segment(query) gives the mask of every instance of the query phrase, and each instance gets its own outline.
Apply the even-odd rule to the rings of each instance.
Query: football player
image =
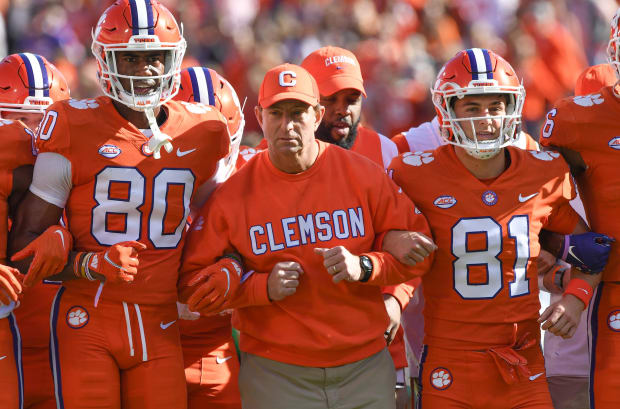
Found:
[[[394,365],[386,349],[384,337],[387,320],[380,287],[404,281],[424,272],[428,262],[408,270],[386,253],[372,251],[376,236],[392,228],[426,232],[424,219],[377,165],[361,155],[315,139],[314,134],[323,115],[316,81],[304,68],[291,64],[282,64],[268,71],[261,86],[255,113],[268,142],[268,150],[253,158],[216,191],[192,226],[184,252],[183,273],[189,280],[180,295],[192,308],[204,313],[214,313],[223,308],[234,308],[233,321],[240,331],[242,355],[239,382],[243,406],[254,408],[323,408],[334,406],[377,408],[394,407]],[[253,206],[228,207],[230,195],[253,197]],[[419,241],[427,257],[435,249],[431,240]],[[231,252],[241,256],[247,271],[240,285],[242,268]]]
[[[189,311],[186,305],[180,305],[179,309],[183,312],[180,316],[179,326],[181,337],[188,393],[188,409],[197,409],[211,407],[222,409],[241,409],[241,403],[238,382],[239,364],[232,336],[231,314],[227,313],[198,318]],[[238,97],[230,83],[215,71],[204,67],[190,67],[181,72],[180,90],[174,99],[182,101],[203,103],[214,107],[223,114],[226,119],[231,140],[231,153],[220,162],[216,177],[218,182],[223,182],[234,170],[245,123]]]
[[[20,206],[12,234],[11,249],[15,251],[27,245],[49,226],[57,222],[64,208],[75,246],[65,267],[55,278],[64,281],[54,300],[51,315],[51,357],[58,407],[75,408],[87,405],[111,408],[185,408],[187,399],[182,354],[179,342],[176,283],[186,222],[195,199],[216,170],[218,161],[228,155],[230,143],[225,119],[217,110],[204,105],[171,101],[179,88],[180,68],[186,44],[176,20],[167,8],[155,0],[118,0],[103,12],[93,32],[92,50],[98,64],[98,76],[104,96],[92,99],[63,101],[50,106],[37,133],[38,155],[29,192]]]
[[[607,236],[585,233],[585,225],[567,202],[574,197],[574,187],[565,163],[556,152],[524,151],[513,146],[518,136],[525,93],[512,67],[502,58],[489,50],[475,48],[462,51],[444,65],[432,91],[442,136],[448,143],[435,150],[403,154],[393,161],[388,172],[427,217],[439,248],[432,269],[423,279],[425,306],[425,347],[421,363],[422,407],[429,408],[552,408],[540,345],[537,275],[534,261],[540,251],[539,232],[544,229],[567,235],[566,241],[553,251],[571,253],[567,259],[585,269],[602,270],[609,248]],[[545,329],[564,336],[572,336],[597,277],[576,272],[562,300],[548,308],[540,318]],[[382,248],[392,248],[387,234]],[[588,263],[579,264],[574,255]]]
[[[620,84],[616,82],[587,95],[566,98],[557,102],[555,106],[547,115],[547,120],[541,132],[541,144],[558,150],[570,165],[571,172],[575,177],[591,228],[617,238],[620,234],[620,221],[616,215],[620,196],[620,176],[617,170],[618,158],[620,154],[620,126],[618,120],[620,109]],[[602,282],[598,287],[592,303],[589,322],[590,340],[590,408],[595,409],[617,408],[620,404],[620,310],[620,254],[618,243],[613,243],[608,265],[602,273]],[[620,81],[620,8],[611,21],[611,33],[607,50],[609,63],[615,71],[617,81]]]
[[[35,159],[32,136],[42,119],[46,108],[56,101],[69,98],[69,91],[66,80],[59,70],[42,56],[30,53],[8,55],[0,63],[0,133],[4,148],[0,166],[3,176],[0,182],[0,248],[2,252],[0,263],[5,264],[8,229],[7,220],[13,218],[17,205],[27,190],[32,178],[32,165]],[[51,302],[57,289],[52,285],[40,284],[30,288],[20,297],[19,306],[11,313],[17,299],[1,300],[0,316],[8,318],[1,320],[5,335],[7,322],[13,329],[10,342],[0,341],[0,349],[10,348],[11,354],[0,353],[5,358],[0,362],[2,377],[16,373],[10,370],[10,366],[16,363],[20,366],[17,371],[20,389],[13,388],[13,383],[4,378],[3,384],[7,385],[0,393],[0,407],[17,407],[13,396],[13,404],[6,400],[8,393],[19,397],[20,407],[42,409],[55,407],[53,382],[49,364],[49,333],[41,330],[48,326]],[[16,283],[7,276],[9,267],[0,266],[3,276],[2,283]],[[69,239],[67,233],[59,226],[60,231]]]
[[[327,46],[318,49],[308,55],[300,64],[316,79],[321,97],[319,102],[325,109],[325,113],[315,135],[318,139],[358,153],[372,160],[382,168],[386,168],[398,152],[395,144],[386,137],[360,124],[362,109],[362,99],[366,97],[360,65],[355,55],[348,50],[339,47]],[[396,388],[397,409],[405,408],[408,400],[405,379],[405,368],[407,364],[403,332],[400,326],[401,311],[406,307],[420,281],[418,277],[411,282],[384,288],[383,293],[386,310],[390,319],[390,324],[386,332],[386,338],[389,344],[389,350],[395,365],[397,381]]]
[[[550,393],[555,409],[567,409],[575,407],[584,408],[589,408],[589,393],[590,359],[588,340],[588,316],[593,308],[591,302],[586,313],[582,314],[579,326],[574,336],[568,339],[555,336],[549,332],[545,332],[544,339],[544,353],[546,370]],[[604,87],[614,85],[617,81],[615,72],[611,65],[606,63],[589,67],[578,77],[575,87],[575,96],[582,96],[594,93]],[[541,288],[551,293],[551,303],[562,297],[563,289],[570,280],[570,271],[557,264],[543,275]],[[576,211],[585,219],[587,218],[579,196],[570,203]],[[539,284],[541,281],[541,270],[539,264]]]

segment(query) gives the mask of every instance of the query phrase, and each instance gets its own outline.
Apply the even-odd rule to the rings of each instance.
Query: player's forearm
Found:
[[[577,269],[573,268],[571,271],[571,279],[580,279],[586,281],[594,289],[601,281],[602,274],[590,274],[582,272]]]
[[[79,252],[75,251],[71,251],[69,255],[67,263],[61,272],[55,275],[48,278],[47,279],[51,281],[70,281],[78,279],[74,269],[75,259],[78,256]]]

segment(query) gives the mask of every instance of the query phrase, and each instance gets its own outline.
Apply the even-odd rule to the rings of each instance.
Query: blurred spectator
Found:
[[[384,134],[391,135],[432,118],[434,114],[428,90],[438,69],[460,49],[473,46],[493,49],[515,63],[518,74],[523,77],[527,93],[524,115],[529,132],[536,135],[543,115],[555,100],[571,93],[577,75],[588,65],[604,62],[608,22],[617,7],[615,0],[319,0],[161,0],[184,25],[191,65],[205,65],[221,71],[235,87],[241,99],[248,98],[245,108],[247,133],[259,130],[251,111],[257,100],[257,90],[264,73],[270,68],[283,62],[299,63],[308,53],[330,43],[351,50],[359,57],[369,97],[364,103],[363,121]],[[72,94],[75,98],[91,97],[98,93],[92,67],[94,63],[90,52],[91,30],[100,14],[113,0],[0,0],[0,12],[6,23],[8,50],[2,50],[2,17],[0,17],[0,51],[7,53],[29,51],[41,54],[62,68],[71,84]]]

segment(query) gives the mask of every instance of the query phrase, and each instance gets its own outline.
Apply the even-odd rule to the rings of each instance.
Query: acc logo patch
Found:
[[[608,146],[613,149],[618,150],[620,150],[620,136],[618,136],[613,138],[608,142]]]
[[[13,121],[12,120],[0,119],[0,126],[9,125],[13,123]]]
[[[452,383],[453,379],[452,375],[448,369],[442,367],[438,367],[433,370],[430,375],[430,382],[432,386],[436,389],[440,390],[444,390],[450,387]]]
[[[609,314],[607,319],[607,323],[610,329],[615,332],[620,332],[620,310],[614,310]]]
[[[453,206],[457,203],[457,200],[452,196],[448,195],[445,195],[437,197],[433,203],[436,206],[440,208],[445,209],[449,208]]]
[[[66,321],[68,326],[73,329],[78,329],[82,328],[88,324],[89,320],[89,315],[87,311],[84,307],[78,306],[72,306],[68,311],[66,317]]]
[[[434,161],[434,158],[430,152],[423,152],[417,151],[419,152],[410,152],[403,154],[403,159],[402,159],[404,163],[413,166],[419,166],[430,163],[430,162]]]
[[[485,191],[482,195],[482,199],[483,203],[489,206],[495,205],[496,204],[498,200],[498,196],[497,195],[494,191],[488,190],[489,191]]]
[[[98,153],[103,156],[110,159],[118,156],[122,153],[121,149],[114,145],[109,144],[105,144],[99,148]]]

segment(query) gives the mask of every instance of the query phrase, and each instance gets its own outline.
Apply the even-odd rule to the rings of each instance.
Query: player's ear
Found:
[[[317,104],[317,105],[313,107],[315,114],[315,124],[314,128],[315,132],[317,130],[324,115],[325,111],[325,107],[319,104]]]
[[[258,104],[254,109],[255,115],[259,124],[260,127],[263,128],[262,114],[263,110]]]

